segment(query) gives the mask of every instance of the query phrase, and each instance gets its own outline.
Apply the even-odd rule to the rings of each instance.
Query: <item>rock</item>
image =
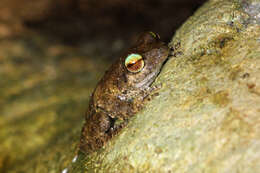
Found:
[[[0,3],[0,10],[1,8],[0,15],[1,15],[0,19],[4,20],[8,20],[19,19],[24,21],[25,20],[37,20],[45,18],[55,5],[53,1],[49,0],[40,0],[31,2],[24,0],[14,0],[10,1],[6,0],[2,0]]]
[[[155,84],[163,83],[163,87],[158,96],[148,103],[145,109],[134,117],[126,128],[103,149],[87,157],[84,165],[87,172],[172,172],[176,173],[193,172],[257,172],[260,168],[260,65],[260,20],[259,0],[243,1],[211,0],[202,7],[188,20],[182,26],[176,33],[169,45],[174,51],[174,56],[166,64]],[[80,171],[76,167],[75,172]]]

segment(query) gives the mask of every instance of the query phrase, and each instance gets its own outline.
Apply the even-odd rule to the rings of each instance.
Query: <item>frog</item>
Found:
[[[115,61],[105,73],[101,80],[98,83],[91,96],[88,109],[85,115],[85,122],[82,129],[81,134],[79,148],[81,152],[88,154],[98,150],[104,146],[108,141],[119,133],[128,123],[130,119],[141,110],[142,110],[147,100],[151,100],[151,95],[160,87],[152,85],[157,77],[168,58],[169,50],[168,46],[164,42],[160,40],[160,36],[158,34],[151,32],[143,32],[138,38],[134,45],[129,48],[126,52]]]

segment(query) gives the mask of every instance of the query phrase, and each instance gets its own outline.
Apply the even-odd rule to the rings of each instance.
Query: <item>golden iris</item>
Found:
[[[137,54],[133,54],[135,53],[128,55],[126,59],[125,60],[125,65],[128,71],[135,73],[139,72],[143,69],[144,65],[144,61],[141,55]]]

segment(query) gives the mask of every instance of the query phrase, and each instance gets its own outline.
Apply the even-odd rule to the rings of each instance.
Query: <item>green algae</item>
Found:
[[[80,131],[83,123],[85,110],[90,95],[96,82],[101,76],[107,64],[88,58],[74,49],[54,42],[50,43],[48,39],[44,39],[38,35],[31,34],[29,38],[23,37],[19,37],[15,39],[2,39],[0,42],[2,48],[0,52],[0,74],[1,78],[0,83],[1,88],[0,93],[0,125],[1,129],[0,134],[0,172],[54,172],[61,171],[65,166],[70,164],[72,158],[76,155]]]

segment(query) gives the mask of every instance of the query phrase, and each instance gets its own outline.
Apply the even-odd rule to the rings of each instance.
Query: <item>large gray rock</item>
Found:
[[[84,163],[85,169],[90,172],[172,172],[176,173],[191,172],[226,172],[230,173],[234,172],[252,173],[260,170],[260,1],[211,0],[196,12],[176,33],[169,45],[174,51],[175,56],[168,61],[155,84],[164,84],[158,96],[148,103],[144,110],[137,114],[131,121],[127,127],[102,150],[89,156]]]

